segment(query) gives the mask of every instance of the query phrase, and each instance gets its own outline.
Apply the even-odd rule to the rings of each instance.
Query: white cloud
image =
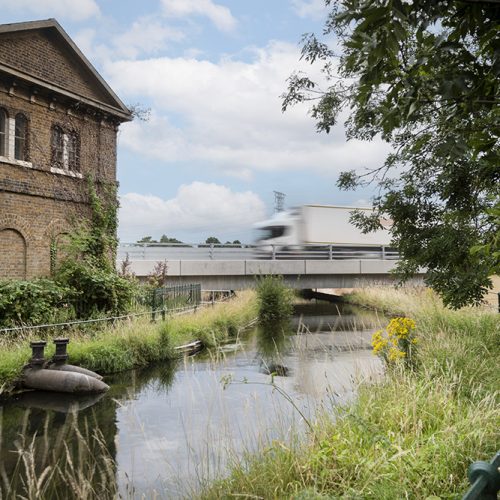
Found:
[[[160,58],[137,61],[121,61],[110,64],[105,68],[113,87],[130,101],[150,99],[154,111],[149,123],[135,122],[123,128],[121,144],[135,151],[163,161],[200,161],[214,166],[226,173],[249,180],[252,171],[267,170],[314,170],[335,175],[341,170],[378,165],[389,149],[379,141],[364,143],[356,141],[346,142],[343,127],[338,125],[330,135],[316,133],[306,106],[298,106],[282,114],[280,96],[286,88],[286,79],[294,69],[306,68],[305,63],[299,63],[299,52],[297,46],[274,41],[267,48],[253,49],[254,59],[248,63],[224,57],[218,63],[190,58]],[[321,78],[318,69],[307,66],[307,70],[312,71],[314,77]],[[175,120],[180,116],[182,121]]]
[[[147,234],[156,235],[166,234],[175,236],[180,230],[184,233],[191,231],[196,232],[202,231],[208,235],[233,232],[240,230],[248,230],[254,222],[265,218],[265,206],[260,197],[251,191],[235,192],[227,187],[213,183],[194,182],[188,185],[181,185],[175,197],[166,201],[156,196],[130,193],[121,196],[120,221],[120,236],[123,241],[136,239]]]
[[[211,0],[162,0],[163,9],[166,15],[176,17],[185,17],[193,15],[200,15],[209,18],[220,31],[232,31],[238,23],[231,13],[230,9],[222,5],[215,3]]]
[[[328,8],[325,3],[325,0],[292,0],[292,5],[294,10],[298,16],[303,18],[308,17],[315,19],[324,19],[327,12],[328,12]]]
[[[77,21],[81,21],[100,14],[100,10],[95,0],[35,0],[16,0],[12,2],[2,2],[2,9],[14,12],[19,12],[27,15],[28,13],[45,17],[55,17]]]
[[[93,60],[104,64],[108,61],[122,58],[132,60],[142,56],[151,56],[163,50],[167,47],[168,42],[181,42],[185,36],[181,30],[168,25],[160,18],[152,16],[145,16],[138,19],[127,29],[114,33],[109,26],[107,39],[105,44],[97,42],[97,30],[93,28],[85,28],[81,30],[73,37],[75,42],[81,50]]]
[[[165,48],[168,41],[173,41],[177,42],[184,39],[184,35],[180,30],[166,25],[163,21],[151,16],[140,18],[132,24],[130,29],[116,36],[112,39],[112,43],[115,49],[114,51],[117,56],[122,56],[126,58],[135,58],[141,54],[154,54]]]

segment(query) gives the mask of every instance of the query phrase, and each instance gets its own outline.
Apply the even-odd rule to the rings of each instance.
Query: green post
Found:
[[[468,475],[471,485],[469,489],[462,498],[462,500],[497,500],[497,494],[500,490],[500,451],[495,456],[490,462],[480,461],[475,462],[470,465],[468,471]]]
[[[162,319],[164,322],[166,317],[165,298],[165,292],[163,288],[162,291],[162,309],[161,311]]]
[[[155,314],[156,306],[156,289],[153,289],[152,291],[151,310],[151,321],[154,322],[155,322],[155,318],[156,312]]]

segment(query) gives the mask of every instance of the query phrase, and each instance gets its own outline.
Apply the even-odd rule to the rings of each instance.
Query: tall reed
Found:
[[[349,298],[352,302],[371,305],[394,315],[407,315],[415,320],[419,339],[418,370],[405,370],[402,365],[388,371],[382,382],[361,386],[356,401],[346,406],[333,408],[318,417],[306,445],[296,448],[285,442],[276,442],[235,466],[227,479],[216,482],[201,493],[199,497],[208,499],[240,497],[253,498],[371,498],[375,499],[426,498],[433,496],[454,499],[468,487],[467,468],[472,461],[491,458],[500,446],[498,420],[500,348],[500,323],[497,314],[477,309],[454,311],[446,310],[432,292],[424,290],[361,290]]]
[[[49,419],[47,416],[42,427],[32,438],[27,438],[27,432],[21,432],[16,444],[14,468],[7,474],[4,463],[0,461],[0,498],[23,498],[31,500],[50,499],[58,500],[77,499],[111,499],[117,497],[116,466],[103,433],[96,427],[95,423],[87,419],[79,426],[76,414],[70,413],[55,436],[48,436],[52,432]],[[23,420],[27,426],[30,410],[25,410]],[[0,417],[0,436],[3,434],[2,421]]]
[[[174,346],[200,339],[205,345],[209,346],[235,335],[258,315],[254,291],[240,292],[237,297],[230,301],[199,309],[195,312],[178,316],[168,316],[166,320],[153,323],[146,317],[120,322],[115,325],[104,326],[100,331],[70,330],[65,332],[70,338],[68,349],[70,362],[101,373],[112,373],[146,365],[175,357]],[[40,334],[27,333],[12,339],[0,339],[0,390],[8,391],[30,357],[29,341],[40,337]],[[43,336],[50,342],[46,352],[47,357],[51,356],[54,350],[50,341],[61,332],[49,332]]]

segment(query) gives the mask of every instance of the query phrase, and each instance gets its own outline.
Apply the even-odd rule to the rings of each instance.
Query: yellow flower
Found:
[[[389,350],[388,357],[389,361],[394,361],[394,362],[405,357],[406,357],[406,353],[392,346]]]
[[[387,333],[390,338],[395,337],[402,339],[408,337],[411,331],[415,329],[415,323],[412,319],[404,317],[398,317],[392,319],[389,323],[387,327]]]

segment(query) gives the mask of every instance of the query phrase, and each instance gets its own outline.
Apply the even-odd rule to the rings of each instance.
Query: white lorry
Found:
[[[297,208],[277,213],[272,218],[254,225],[258,232],[256,247],[257,251],[265,254],[271,252],[313,251],[321,247],[331,246],[336,253],[377,251],[383,253],[390,244],[390,230],[391,221],[381,218],[381,225],[385,228],[374,232],[364,234],[349,221],[352,210],[358,210],[372,212],[371,208],[319,205],[305,205]]]

